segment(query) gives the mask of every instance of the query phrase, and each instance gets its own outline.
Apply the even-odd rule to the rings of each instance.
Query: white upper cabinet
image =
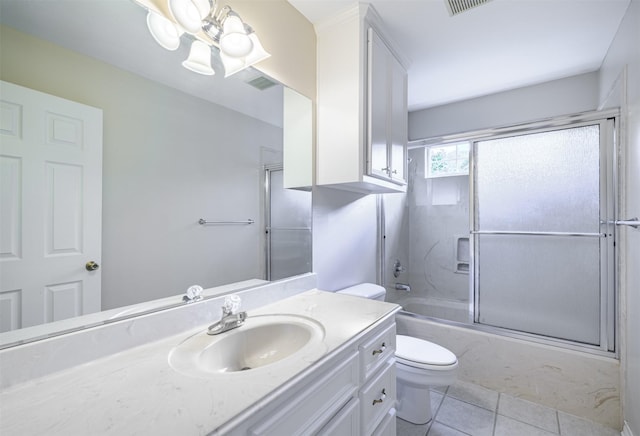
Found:
[[[317,184],[365,193],[406,192],[407,100],[407,72],[384,36],[380,19],[371,5],[362,4],[330,21],[318,26],[318,109]]]

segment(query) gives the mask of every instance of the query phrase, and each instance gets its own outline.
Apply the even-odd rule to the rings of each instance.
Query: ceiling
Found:
[[[631,0],[494,0],[450,18],[443,0],[367,0],[379,12],[390,36],[408,62],[409,110],[416,110],[598,70]],[[176,52],[168,52],[157,45],[147,31],[145,21],[146,12],[131,0],[0,0],[0,22],[112,64],[124,69],[277,125],[282,117],[265,98],[265,92],[276,93],[273,87],[270,91],[258,91],[235,77],[224,79],[222,74],[203,76],[188,71],[180,65],[188,53],[188,41],[184,41]],[[356,4],[356,0],[287,0],[313,23],[321,22]],[[265,104],[255,104],[257,93]]]
[[[364,0],[373,5],[382,18],[389,36],[408,61],[408,98],[410,111],[417,110],[598,70],[601,65],[631,0],[494,0],[452,17],[448,14],[444,0]],[[287,0],[315,25],[357,4],[355,0]]]

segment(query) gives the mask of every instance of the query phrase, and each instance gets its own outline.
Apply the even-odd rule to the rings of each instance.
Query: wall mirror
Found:
[[[248,287],[261,283],[266,277],[267,244],[264,236],[269,199],[265,194],[265,169],[282,163],[284,87],[252,68],[227,78],[213,56],[214,76],[201,76],[185,69],[180,64],[188,57],[189,41],[183,41],[177,51],[167,51],[156,44],[146,28],[146,11],[130,0],[88,1],[75,0],[4,0],[0,1],[1,49],[1,80],[102,110],[102,173],[99,230],[101,249],[91,256],[82,251],[83,236],[77,248],[53,254],[60,258],[74,258],[73,270],[98,280],[100,291],[98,313],[82,315],[89,299],[75,279],[64,277],[39,285],[30,297],[7,277],[7,265],[17,264],[28,248],[15,252],[16,240],[24,248],[33,236],[23,219],[24,208],[5,208],[1,218],[14,224],[3,227],[0,258],[3,275],[0,292],[0,348],[129,316],[140,310],[157,309],[179,304],[188,286],[197,284],[207,289],[241,281]],[[283,251],[276,257],[285,260],[289,249],[297,259],[301,248],[310,258],[295,274],[311,271],[310,245],[300,248],[297,242],[311,240],[307,235],[273,244]],[[15,160],[3,159],[3,192],[16,191],[30,195],[19,173],[13,172]],[[35,265],[21,272],[25,276],[38,276],[42,269]],[[3,158],[9,156],[10,141],[1,136]],[[94,260],[100,269],[88,272],[86,264]],[[36,226],[40,228],[49,226],[43,217]],[[223,224],[199,224],[200,219]],[[36,307],[28,308],[30,299],[38,302]],[[86,202],[94,195],[85,194],[81,202]],[[66,123],[62,123],[59,130],[65,135]],[[310,232],[310,225],[295,224]]]

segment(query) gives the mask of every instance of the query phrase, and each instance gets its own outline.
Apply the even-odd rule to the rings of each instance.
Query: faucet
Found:
[[[401,273],[405,271],[405,269],[401,264],[399,260],[396,260],[393,266],[394,268],[393,274],[395,278],[398,278],[400,274]]]
[[[244,322],[247,316],[245,311],[238,312],[241,304],[241,300],[239,296],[235,295],[227,295],[222,308],[222,318],[217,322],[209,326],[207,330],[207,334],[212,335],[216,335],[240,327]]]
[[[407,292],[411,292],[411,289],[409,284],[397,283],[395,283],[395,289],[398,290],[402,290]]]

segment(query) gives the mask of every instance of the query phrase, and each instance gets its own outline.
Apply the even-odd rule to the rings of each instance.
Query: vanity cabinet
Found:
[[[317,184],[365,193],[388,192],[406,192],[407,140],[408,135],[407,84],[407,74],[402,62],[384,34],[381,20],[371,5],[361,4],[330,21],[317,26],[318,56],[318,93]]]
[[[309,368],[309,373],[298,382],[286,389],[279,399],[270,402],[250,419],[237,426],[231,433],[255,436],[280,435],[308,435],[313,434],[331,436],[376,435],[395,436],[396,375],[395,370],[395,320],[391,315],[326,359]]]

